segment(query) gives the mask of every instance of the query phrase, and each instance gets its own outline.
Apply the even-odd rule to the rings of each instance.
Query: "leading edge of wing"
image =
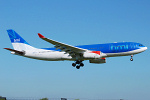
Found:
[[[77,53],[82,53],[88,51],[87,49],[83,49],[78,47],[73,46],[59,42],[51,39],[49,39],[43,36],[42,34],[38,33],[38,36],[42,39],[54,45],[55,45],[56,49],[61,49],[59,50],[64,51],[68,53],[74,52]]]

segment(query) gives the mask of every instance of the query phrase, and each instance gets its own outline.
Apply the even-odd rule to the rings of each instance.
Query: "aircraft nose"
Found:
[[[147,47],[143,47],[143,51],[147,50],[148,48]]]

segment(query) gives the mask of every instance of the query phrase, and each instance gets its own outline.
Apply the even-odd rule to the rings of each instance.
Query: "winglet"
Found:
[[[41,38],[46,38],[44,36],[39,33],[38,32],[38,36]]]

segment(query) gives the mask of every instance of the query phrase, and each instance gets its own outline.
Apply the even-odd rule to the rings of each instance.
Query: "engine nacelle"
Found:
[[[98,58],[102,57],[100,55],[95,53],[91,53],[85,52],[84,54],[83,52],[83,57],[89,59]]]
[[[100,64],[101,63],[106,63],[106,59],[104,58],[99,59],[89,60],[90,63]]]

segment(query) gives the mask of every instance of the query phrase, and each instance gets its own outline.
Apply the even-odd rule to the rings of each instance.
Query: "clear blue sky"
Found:
[[[0,32],[1,36],[0,41],[0,86],[0,95],[8,97],[46,97],[57,98],[61,97],[78,98],[88,98],[111,99],[121,98],[131,100],[150,100],[150,60],[149,49],[142,53],[134,56],[134,61],[130,63],[130,56],[124,57],[108,58],[106,64],[91,64],[87,61],[84,62],[85,66],[79,70],[71,66],[72,62],[70,61],[50,62],[37,60],[11,55],[9,51],[2,49],[6,47],[12,48],[11,44],[6,31],[8,29],[13,29],[23,37],[28,42],[32,45],[39,48],[48,47],[53,47],[53,45],[47,43],[39,38],[38,37],[37,33],[40,33],[49,38],[72,45],[93,44],[128,41],[141,43],[150,48],[150,0],[52,0],[0,0]]]

